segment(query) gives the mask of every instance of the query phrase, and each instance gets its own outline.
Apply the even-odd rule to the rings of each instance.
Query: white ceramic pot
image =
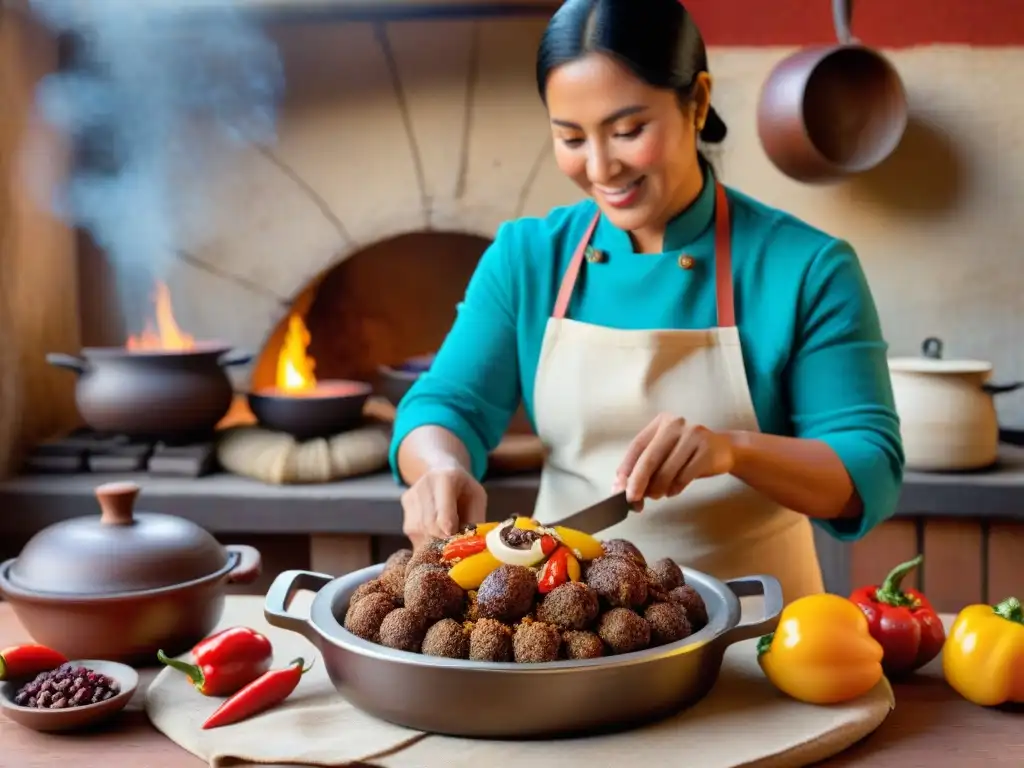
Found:
[[[961,471],[985,468],[995,463],[998,455],[999,427],[993,395],[1024,388],[1024,381],[997,386],[988,382],[994,367],[987,361],[964,359],[943,359],[943,343],[937,337],[924,340],[921,357],[891,358],[889,364],[896,409],[900,419],[907,469],[922,471]]]

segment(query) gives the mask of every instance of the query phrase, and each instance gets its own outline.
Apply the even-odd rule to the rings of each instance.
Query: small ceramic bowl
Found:
[[[120,693],[104,701],[94,704],[55,710],[24,707],[14,704],[14,697],[18,690],[27,680],[13,680],[0,683],[0,709],[11,720],[32,730],[43,732],[57,732],[73,730],[96,724],[113,716],[125,707],[138,687],[139,679],[137,672],[131,667],[119,663],[97,660],[75,660],[71,663],[105,675],[118,682],[120,686]]]

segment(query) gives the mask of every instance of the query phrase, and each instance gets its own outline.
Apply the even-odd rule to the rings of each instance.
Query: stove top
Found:
[[[85,428],[61,437],[44,442],[34,447],[26,458],[25,470],[35,473],[53,473],[57,474],[147,472],[151,475],[181,477],[200,477],[218,470],[213,436],[207,440],[175,445],[155,440],[150,441],[133,439],[123,435],[104,435]]]

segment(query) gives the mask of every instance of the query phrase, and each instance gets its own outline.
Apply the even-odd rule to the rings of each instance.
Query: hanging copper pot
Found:
[[[757,123],[759,139],[768,157],[781,172],[798,181],[812,183],[835,181],[873,168],[891,155],[902,139],[908,120],[907,98],[901,78],[890,61],[880,53],[862,45],[852,37],[851,28],[853,0],[832,0],[833,18],[838,44],[807,48],[790,55],[775,67],[762,88],[757,109]]]

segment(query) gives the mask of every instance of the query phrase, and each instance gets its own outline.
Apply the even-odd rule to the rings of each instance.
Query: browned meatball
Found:
[[[614,653],[622,654],[640,650],[649,647],[651,638],[651,627],[645,619],[627,608],[614,608],[601,616],[598,628],[598,634],[601,639]]]
[[[385,571],[394,569],[399,570],[404,574],[407,566],[413,554],[412,549],[404,548],[393,553],[385,560]]]
[[[669,558],[662,558],[650,565],[648,569],[658,585],[666,592],[685,584],[682,570],[679,565]]]
[[[569,630],[563,633],[563,647],[567,658],[573,660],[598,658],[604,655],[604,646],[599,636],[593,632]]]
[[[599,613],[599,604],[597,594],[585,584],[576,582],[568,582],[557,587],[545,596],[537,611],[538,621],[550,623],[567,630],[582,630],[593,623]]]
[[[539,621],[519,625],[513,634],[514,661],[521,663],[543,663],[557,660],[561,644],[561,634],[554,625]]]
[[[381,625],[385,618],[395,607],[394,601],[384,593],[371,593],[355,603],[351,604],[343,622],[346,629],[361,638],[373,642],[379,642],[379,632]]]
[[[625,557],[611,555],[596,559],[592,564],[587,575],[587,583],[608,606],[615,607],[627,607],[640,606],[646,601],[648,590],[645,572],[631,560]]]
[[[648,606],[644,613],[644,617],[651,628],[651,645],[656,646],[671,643],[687,637],[693,632],[685,611],[681,605],[669,602],[663,602]]]
[[[397,608],[387,615],[380,626],[379,635],[381,644],[394,649],[412,652],[418,652],[422,644],[427,627],[428,622],[422,615],[408,608]]]
[[[379,578],[380,583],[383,591],[390,596],[400,604],[404,601],[404,597],[405,577],[404,570],[396,569],[385,570]]]
[[[465,592],[442,570],[434,568],[419,568],[412,571],[405,580],[404,595],[405,606],[421,614],[430,622],[436,621],[442,618],[459,616],[464,608]]]
[[[387,591],[379,578],[365,582],[357,587],[350,599],[350,606],[358,602],[363,598],[370,594],[381,593],[387,594]]]
[[[700,594],[690,585],[683,585],[672,590],[669,594],[670,601],[683,607],[685,611],[693,632],[698,631],[708,624],[708,616],[706,606]]]
[[[421,646],[422,654],[447,658],[466,659],[469,653],[469,632],[465,625],[453,619],[447,618],[434,624],[427,629]]]
[[[512,660],[513,651],[512,632],[511,628],[494,619],[484,618],[475,623],[470,635],[469,648],[469,659],[476,661],[505,662]]]
[[[537,590],[537,581],[534,571],[527,567],[506,564],[499,567],[486,576],[477,592],[476,605],[479,616],[498,620],[510,624],[520,619],[531,611]]]
[[[406,566],[406,576],[408,577],[418,566],[426,564],[437,565],[442,563],[441,556],[444,546],[444,541],[440,539],[433,539],[419,549],[413,552]]]
[[[606,555],[616,555],[625,557],[635,562],[639,566],[644,567],[647,565],[646,560],[640,551],[635,545],[628,541],[623,539],[612,539],[601,543]]]

